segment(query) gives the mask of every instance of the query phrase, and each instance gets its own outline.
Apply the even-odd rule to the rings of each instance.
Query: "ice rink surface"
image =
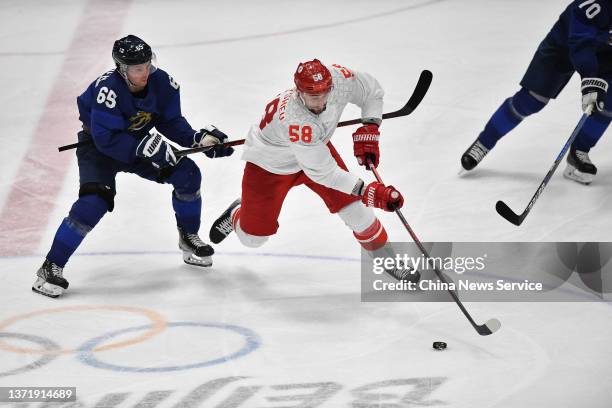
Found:
[[[356,407],[609,407],[612,402],[612,310],[609,303],[471,303],[467,305],[479,323],[496,316],[503,326],[494,336],[478,337],[452,303],[360,303],[359,246],[338,217],[329,215],[320,200],[304,187],[291,191],[280,216],[280,232],[259,250],[246,250],[233,235],[217,247],[212,269],[184,266],[178,249],[169,186],[152,184],[133,175],[119,174],[115,210],[101,221],[64,269],[71,286],[64,297],[55,300],[32,294],[30,287],[58,226],[78,194],[78,173],[74,153],[57,153],[56,146],[75,142],[78,125],[75,98],[91,81],[113,65],[110,56],[113,40],[132,32],[152,44],[161,66],[181,84],[183,113],[196,129],[211,122],[236,139],[244,137],[251,123],[258,122],[268,101],[291,84],[297,62],[314,57],[374,74],[386,90],[385,111],[397,110],[407,100],[422,68],[434,72],[434,83],[422,104],[410,117],[388,120],[381,129],[382,177],[402,191],[407,201],[403,212],[422,241],[609,241],[611,229],[612,145],[605,135],[590,156],[600,170],[594,183],[587,187],[563,179],[559,170],[520,229],[496,215],[493,204],[500,198],[517,210],[524,208],[581,115],[577,76],[558,98],[503,140],[474,173],[458,178],[459,158],[500,103],[513,93],[538,44],[569,1],[562,0],[258,1],[59,1],[5,0],[0,8],[1,36],[0,144],[0,269],[5,286],[0,305],[0,386],[76,386],[80,407]],[[238,155],[214,161],[195,155],[204,175],[202,236],[206,238],[209,225],[239,194],[243,165]],[[332,140],[353,172],[370,181],[371,177],[352,158],[351,128],[342,128]],[[411,240],[393,214],[378,214],[393,241]],[[450,344],[444,353],[431,350],[435,339]],[[359,109],[350,106],[343,118],[359,117]]]

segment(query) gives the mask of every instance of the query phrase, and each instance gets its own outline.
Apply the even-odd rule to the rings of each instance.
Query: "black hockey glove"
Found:
[[[582,109],[586,112],[588,107],[592,105],[599,111],[603,111],[605,107],[605,103],[608,87],[608,83],[604,79],[598,78],[583,78],[581,83],[582,101]]]
[[[160,169],[176,165],[178,161],[174,153],[171,145],[165,141],[161,135],[156,133],[154,133],[146,136],[142,139],[136,149],[136,156],[150,160],[153,166]]]
[[[192,147],[214,146],[210,150],[205,151],[204,153],[207,157],[211,158],[224,157],[232,155],[234,151],[233,147],[229,146],[227,147],[220,145],[228,141],[228,136],[212,125],[209,125],[202,129],[201,129],[194,134],[194,143]],[[220,144],[219,146],[215,146],[214,145]]]

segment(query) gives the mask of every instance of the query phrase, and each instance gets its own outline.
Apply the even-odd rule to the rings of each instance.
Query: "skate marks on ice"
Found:
[[[397,366],[414,365],[415,353],[402,353],[399,362],[395,356],[395,368],[388,367],[387,379],[380,380],[378,375],[369,376],[370,380],[366,383],[362,376],[346,377],[341,381],[335,381],[336,375],[329,375],[319,372],[315,376],[318,380],[314,381],[309,373],[307,382],[287,382],[277,378],[271,380],[265,376],[250,377],[246,376],[216,378],[192,389],[179,386],[180,382],[163,380],[164,389],[150,390],[143,395],[142,385],[118,389],[112,392],[107,388],[100,388],[107,392],[100,397],[95,393],[98,402],[94,404],[93,398],[85,392],[76,406],[81,407],[94,406],[99,407],[132,406],[124,403],[130,395],[130,401],[147,401],[156,405],[166,401],[169,397],[180,398],[172,407],[182,407],[201,406],[204,401],[219,402],[215,407],[229,407],[250,406],[256,399],[260,404],[269,401],[301,401],[306,406],[316,406],[333,407],[332,398],[345,400],[357,407],[372,401],[382,401],[398,403],[408,406],[448,405],[449,397],[442,397],[437,394],[450,377],[428,374],[420,376],[414,376],[413,370],[409,370],[402,376],[394,372]],[[455,338],[453,342],[455,349],[461,349],[467,344],[468,353],[461,353],[463,358],[483,360],[483,354],[488,359],[495,356],[481,348],[472,346]],[[121,367],[107,367],[94,364],[88,364],[92,367],[142,375],[169,370],[166,366],[152,369],[125,370]],[[299,349],[310,354],[309,359],[315,356],[329,364],[337,365],[337,360],[327,358],[326,354],[334,350],[326,350],[319,345],[317,350]],[[399,346],[406,343],[405,336],[395,339],[396,344],[389,344],[377,354],[384,354],[386,350],[400,350]],[[309,370],[291,365],[293,372],[289,379],[294,381],[295,373],[305,375]],[[189,367],[177,367],[172,370],[183,370],[205,367],[193,364]],[[150,364],[151,353],[141,353],[142,360]],[[80,376],[87,378],[95,378],[89,372],[80,370]],[[264,361],[268,364],[273,363],[267,357]],[[158,359],[167,360],[166,356],[159,356]],[[269,381],[282,381],[272,385]],[[38,368],[42,367],[43,362],[38,362]],[[145,380],[145,384],[156,381]],[[450,401],[457,400],[455,395]]]
[[[144,272],[121,270],[139,281],[153,264],[162,270],[160,279],[177,281],[177,285],[159,294],[119,293],[111,297],[113,302],[138,305],[162,315],[171,323],[204,322],[250,328],[261,339],[261,347],[240,358],[209,366],[186,366],[221,357],[239,349],[244,340],[237,334],[192,326],[173,326],[148,341],[123,348],[92,353],[101,364],[89,364],[70,355],[50,354],[49,361],[38,361],[39,369],[23,369],[10,377],[21,382],[53,371],[60,381],[71,381],[68,372],[78,372],[85,406],[92,405],[103,396],[87,389],[87,383],[98,382],[105,395],[125,392],[131,397],[120,406],[127,407],[143,398],[156,398],[154,392],[172,390],[163,406],[176,406],[195,388],[213,378],[221,380],[229,375],[245,376],[210,395],[210,407],[272,406],[273,397],[291,397],[295,405],[299,394],[320,395],[322,383],[339,390],[320,401],[323,408],[359,401],[365,405],[370,393],[390,403],[424,406],[430,401],[442,401],[451,406],[465,406],[470,403],[484,406],[491,400],[474,389],[474,385],[489,387],[496,396],[510,395],[513,389],[526,389],[540,378],[539,373],[548,361],[539,344],[547,343],[530,335],[532,325],[524,323],[525,313],[517,311],[516,305],[470,304],[479,317],[494,307],[497,315],[507,323],[497,339],[475,339],[473,334],[457,316],[452,304],[421,304],[399,303],[363,304],[359,303],[359,283],[353,268],[340,268],[356,262],[312,261],[303,263],[304,274],[286,268],[273,258],[239,257],[224,259],[225,264],[200,278],[204,283],[196,284],[198,274],[186,265],[163,272],[166,262],[175,264],[177,254],[147,257],[150,261],[141,262],[143,257],[119,256],[114,265],[138,263]],[[82,343],[87,342],[89,347],[127,340],[144,332],[146,320],[139,316],[127,316],[117,319],[103,311],[99,313],[75,315],[59,327],[47,327],[53,322],[41,314],[2,329],[30,337],[0,339],[13,346],[82,349]],[[106,263],[93,256],[75,257],[75,285],[80,286],[99,268],[106,268]],[[28,364],[34,367],[41,354],[18,354],[0,350],[0,358],[11,371]],[[25,314],[50,305],[28,295],[26,300],[12,302],[12,312],[2,311],[0,317],[10,319],[12,315]],[[178,375],[189,375],[190,381],[165,379],[158,390],[155,386],[155,373],[173,367]],[[442,353],[431,350],[431,341],[438,337],[448,341],[449,349]],[[415,396],[423,393],[425,383],[445,379],[420,400]],[[23,281],[27,290],[29,279],[10,272],[10,282]],[[12,258],[20,272],[29,260]],[[117,373],[122,384],[113,382],[109,372]],[[109,301],[108,293],[104,298],[92,295],[96,302]],[[207,352],[208,347],[215,347],[216,357]],[[535,315],[536,305],[525,305]],[[65,301],[83,301],[80,295]],[[90,271],[76,272],[86,264]],[[477,363],[480,370],[468,370]],[[258,273],[250,268],[255,262]]]
[[[358,17],[321,24],[308,26],[297,28],[265,33],[214,39],[188,42],[181,42],[162,44],[151,44],[157,49],[172,49],[188,47],[194,47],[247,41],[279,37],[294,34],[309,33],[307,32],[329,29],[333,29],[341,26],[363,22],[386,17],[392,17],[404,12],[408,12],[450,1],[448,0],[422,0],[409,5],[377,13],[371,13]],[[62,55],[66,53],[67,49],[61,50],[52,50],[0,51],[0,58],[5,57],[39,57],[44,58]]]
[[[453,348],[446,354],[421,349],[422,342],[427,342],[418,329],[412,332],[409,326],[406,331],[412,334],[411,347],[407,347],[405,334],[375,353],[383,356],[392,350],[394,364],[366,375],[343,376],[341,381],[337,381],[338,375],[328,366],[338,366],[338,360],[328,358],[334,351],[320,345],[314,351],[300,347],[300,352],[309,353],[309,357],[327,362],[322,372],[315,367],[307,370],[302,366],[287,364],[285,368],[292,373],[285,378],[266,375],[265,367],[275,362],[267,358],[276,351],[271,349],[266,355],[260,355],[266,364],[246,365],[247,372],[255,372],[261,375],[216,378],[193,388],[181,386],[181,382],[164,379],[159,382],[164,387],[155,391],[141,385],[142,380],[145,385],[156,382],[135,376],[131,382],[139,386],[113,388],[101,387],[105,394],[93,393],[98,402],[94,404],[94,397],[83,391],[77,407],[95,406],[100,407],[128,406],[137,401],[147,401],[155,405],[174,400],[172,407],[196,407],[207,401],[217,407],[250,407],[255,402],[262,404],[273,401],[300,401],[306,406],[332,407],[337,405],[339,399],[355,406],[366,406],[373,401],[395,403],[405,406],[460,405],[464,397],[457,394],[457,390],[475,383],[482,384],[485,375],[491,371],[514,371],[517,359],[523,363],[537,361],[537,365],[530,365],[527,376],[523,375],[520,382],[509,388],[504,384],[503,394],[496,393],[498,400],[529,385],[539,377],[546,362],[536,353],[525,336],[521,335],[506,339],[499,349],[492,350],[472,344],[459,336],[447,336]],[[166,367],[156,370],[126,370],[89,364],[93,367],[131,373],[137,376],[147,376],[151,373],[163,371]],[[471,397],[466,399],[484,406],[491,397]],[[466,367],[479,363],[478,373],[462,374]],[[427,316],[427,320],[436,317],[431,326],[438,327],[437,317],[446,311],[440,310]],[[91,371],[79,370],[80,376],[87,378],[95,378]],[[426,337],[446,335],[438,330],[428,331]],[[151,364],[151,353],[141,353],[141,359]],[[346,365],[356,364],[364,371],[360,361],[353,357],[354,363],[347,361]],[[305,382],[290,382],[301,376],[309,379]],[[177,367],[176,371],[203,367]],[[167,356],[158,355],[158,359],[167,360]],[[334,338],[330,342],[343,340]],[[440,375],[441,371],[451,375]]]
[[[187,47],[194,47],[229,43],[279,37],[294,34],[299,34],[328,29],[335,29],[341,26],[363,22],[386,17],[393,17],[401,13],[412,11],[450,1],[448,0],[425,0],[423,1],[417,1],[409,5],[378,13],[368,13],[363,16],[321,24],[273,32],[207,40],[188,42],[177,42],[169,44],[158,44],[153,46],[160,49],[169,48],[173,49]]]
[[[461,179],[466,181],[477,180],[481,182],[488,179],[492,183],[497,183],[501,182],[514,181],[518,184],[522,185],[528,183],[536,184],[541,178],[538,173],[531,171],[521,171],[489,168],[482,166],[469,171],[462,169],[459,173]]]

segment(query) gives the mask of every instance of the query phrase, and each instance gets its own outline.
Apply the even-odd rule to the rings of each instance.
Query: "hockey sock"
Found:
[[[202,202],[199,191],[193,194],[178,194],[174,190],[172,197],[172,202],[178,227],[187,233],[194,234],[198,232],[200,227]]]
[[[86,195],[78,199],[73,205],[69,213],[68,217],[64,218],[55,235],[51,248],[46,257],[49,261],[54,263],[63,268],[70,257],[78,247],[84,238],[96,225],[108,210],[108,204],[104,199],[96,195]]]
[[[241,209],[239,205],[233,212],[231,215],[231,222],[234,229],[235,230],[237,230],[239,227],[238,222],[239,224],[239,220]]]
[[[612,117],[597,113],[590,116],[585,122],[572,145],[574,149],[586,152],[589,152],[592,147],[596,144],[608,127],[612,119]]]
[[[547,103],[535,98],[527,89],[523,88],[511,98],[506,99],[493,115],[479,136],[480,142],[488,149],[492,149],[501,138],[515,128],[526,116],[539,112]]]
[[[386,231],[378,219],[376,219],[369,227],[364,230],[360,232],[352,232],[360,244],[365,250],[370,251],[374,251],[381,248],[386,244],[388,239]]]
[[[243,231],[240,226],[240,219],[241,207],[239,206],[232,211],[231,216],[231,222],[234,230],[238,238],[243,245],[250,248],[257,248],[262,246],[269,238],[269,236],[260,236],[252,235]]]

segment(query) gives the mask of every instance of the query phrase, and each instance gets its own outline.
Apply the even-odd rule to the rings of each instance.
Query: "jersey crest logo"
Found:
[[[136,114],[129,118],[131,124],[128,128],[128,130],[135,131],[141,130],[143,128],[152,120],[152,114],[148,112],[138,111]]]

